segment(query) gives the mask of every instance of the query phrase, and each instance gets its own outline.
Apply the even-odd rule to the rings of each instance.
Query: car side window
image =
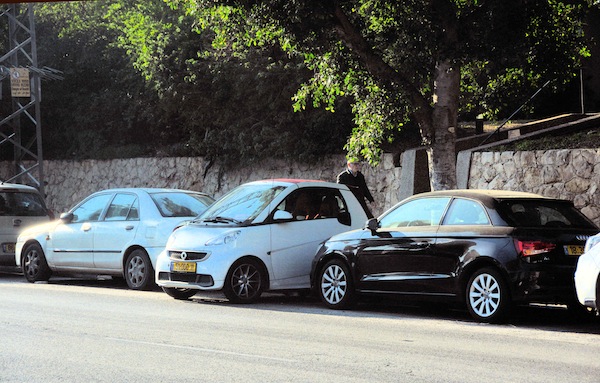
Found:
[[[289,195],[275,210],[284,210],[290,212],[296,221],[333,218],[338,219],[344,213],[348,211],[346,204],[341,195],[334,190],[315,188],[302,188]]]
[[[451,197],[439,197],[437,198],[423,198],[417,199],[404,203],[381,218],[380,223],[380,228],[391,228],[417,226],[434,226],[439,225],[442,216]]]
[[[98,221],[104,209],[110,200],[112,196],[111,194],[101,194],[88,199],[85,201],[74,210],[73,211],[73,218],[71,221],[72,223],[85,222]]]
[[[490,225],[489,219],[482,205],[477,201],[459,198],[453,200],[444,220],[444,225]]]
[[[122,194],[120,193],[115,196],[110,205],[107,211],[105,218],[106,221],[120,221],[138,219],[133,217],[132,212],[135,208],[136,214],[137,217],[137,207],[133,205],[137,205],[137,197],[132,194]]]

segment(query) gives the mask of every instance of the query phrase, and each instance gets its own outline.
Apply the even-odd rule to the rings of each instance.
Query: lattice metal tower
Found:
[[[8,41],[0,40],[0,153],[9,153],[12,149],[14,161],[14,175],[10,175],[1,181],[24,183],[36,186],[44,195],[44,178],[41,123],[40,118],[41,78],[60,79],[58,72],[50,68],[38,68],[34,13],[34,4],[12,4],[0,4],[0,27],[4,29],[4,34],[8,37]]]

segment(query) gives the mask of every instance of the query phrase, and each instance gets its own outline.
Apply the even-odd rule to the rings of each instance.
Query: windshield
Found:
[[[197,216],[206,210],[206,209],[212,202],[212,198],[200,194],[180,192],[159,192],[150,194],[160,213],[164,217],[193,217]]]
[[[221,198],[201,215],[196,220],[208,221],[244,223],[253,221],[274,199],[286,186],[275,186],[271,184],[247,184],[236,188]]]

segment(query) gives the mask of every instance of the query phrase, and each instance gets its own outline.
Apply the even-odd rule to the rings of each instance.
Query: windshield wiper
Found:
[[[202,220],[205,222],[224,223],[230,223],[241,224],[242,222],[238,220],[232,218],[219,216],[215,216],[217,217],[212,217]]]

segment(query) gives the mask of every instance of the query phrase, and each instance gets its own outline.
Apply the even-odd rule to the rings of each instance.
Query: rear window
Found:
[[[212,203],[213,199],[204,195],[192,193],[163,192],[149,194],[163,217],[195,217],[203,213]]]
[[[518,227],[556,227],[579,228],[594,228],[593,223],[588,219],[568,201],[520,200],[506,200],[501,202],[501,207],[500,212],[511,225]]]
[[[48,213],[43,200],[40,195],[36,193],[12,191],[4,191],[0,193],[0,216],[47,216]]]

